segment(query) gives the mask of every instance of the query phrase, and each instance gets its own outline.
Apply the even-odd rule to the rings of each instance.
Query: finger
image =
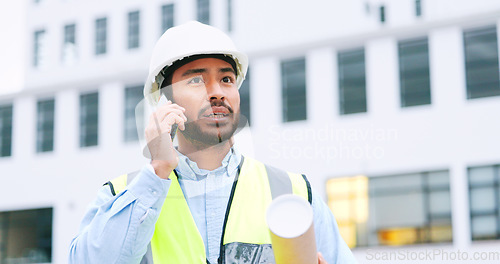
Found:
[[[173,112],[171,112],[166,116],[164,120],[161,121],[161,123],[165,123],[169,125],[170,126],[174,125],[174,124],[179,122],[179,121],[183,120],[177,113]]]
[[[175,103],[171,102],[173,106],[178,107],[185,110],[185,108]]]
[[[321,264],[328,264],[327,262],[324,258],[321,252],[318,252],[318,263]]]
[[[170,100],[169,102],[171,103],[168,103],[159,107],[160,108],[171,107],[179,109],[183,111],[185,111],[185,108],[177,104],[173,103]]]
[[[179,116],[183,115],[183,112],[181,110],[177,109],[163,109],[159,111],[159,117],[160,115],[159,121],[162,122],[166,119],[166,117],[172,113],[173,113]]]
[[[176,109],[182,111],[180,112],[184,112],[186,110],[180,106],[179,106],[175,104],[171,104],[169,105],[163,105],[160,107],[158,107],[156,111],[158,111],[163,112],[168,111],[172,109]]]
[[[185,129],[185,121],[181,116],[174,114],[176,113],[172,113],[168,115],[164,122],[168,125],[171,126],[175,124],[177,124],[180,130],[181,129],[183,132]]]
[[[185,120],[183,121],[187,122],[187,118],[183,112],[181,115],[181,117]]]
[[[181,117],[177,114],[173,112],[169,114],[163,119],[161,121],[156,112],[155,112],[150,115],[149,125],[146,128],[146,134],[149,138],[153,138],[166,132],[166,131],[163,124],[168,124],[166,125],[171,126],[176,122],[176,118],[181,121],[183,121]],[[168,133],[170,133],[170,128],[168,128]]]
[[[159,122],[160,123],[156,114],[157,113],[153,113],[152,115],[152,119],[154,120],[155,127],[157,131],[158,134],[161,134],[161,130],[160,126]]]
[[[182,121],[178,123],[178,128],[182,131],[186,130],[185,129],[185,121],[186,121],[185,119],[181,117]]]

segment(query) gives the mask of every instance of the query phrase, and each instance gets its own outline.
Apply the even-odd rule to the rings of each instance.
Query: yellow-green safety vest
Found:
[[[220,255],[218,263],[275,263],[270,236],[265,217],[266,209],[273,199],[283,194],[292,193],[302,197],[311,203],[312,199],[311,187],[305,175],[286,172],[264,164],[251,158],[242,158],[231,191],[223,225]],[[177,172],[174,170],[169,177],[172,181],[155,227],[155,231],[141,264],[178,264],[185,263],[194,264],[208,263],[203,240],[198,230],[179,184]],[[121,193],[138,173],[125,174],[107,183],[113,195]]]

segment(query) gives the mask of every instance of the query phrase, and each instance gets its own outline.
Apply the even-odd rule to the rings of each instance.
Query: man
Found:
[[[273,198],[285,193],[292,193],[301,196],[312,204],[319,263],[355,263],[352,254],[340,236],[333,216],[326,205],[311,189],[309,183],[304,175],[288,173],[243,156],[233,146],[233,136],[240,121],[240,99],[238,89],[244,79],[248,67],[247,57],[236,49],[230,38],[218,29],[196,22],[191,22],[169,29],[155,45],[150,67],[150,73],[145,85],[145,98],[153,105],[157,105],[163,95],[169,100],[151,114],[145,133],[152,162],[145,166],[140,172],[122,176],[105,184],[84,218],[79,234],[71,243],[69,263],[274,263],[269,233],[265,221],[265,211]],[[176,130],[176,125],[179,130],[177,134],[178,148],[174,147],[170,137]]]

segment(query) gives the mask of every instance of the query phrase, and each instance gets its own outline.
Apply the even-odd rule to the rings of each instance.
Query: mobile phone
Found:
[[[164,94],[162,93],[158,102],[157,108],[158,107],[164,105],[168,102],[168,100]],[[170,133],[172,142],[174,140],[178,126],[176,123],[174,123],[171,128],[171,132]]]
[[[174,126],[173,124],[171,130],[170,136],[171,134],[171,140],[173,141],[175,137],[178,126],[175,122]]]

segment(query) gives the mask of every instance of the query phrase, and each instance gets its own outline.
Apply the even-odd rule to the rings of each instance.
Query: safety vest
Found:
[[[312,198],[310,185],[305,175],[290,173],[281,170],[264,164],[253,159],[242,157],[231,191],[226,211],[222,232],[219,263],[275,263],[270,236],[265,217],[266,209],[273,199],[281,195],[291,193],[298,195],[311,202]],[[155,227],[155,231],[141,264],[151,264],[208,263],[203,240],[198,230],[179,184],[177,172],[174,170],[169,177],[172,181]],[[107,183],[110,187],[112,194],[116,195],[125,189],[127,185],[138,173],[123,175]]]

